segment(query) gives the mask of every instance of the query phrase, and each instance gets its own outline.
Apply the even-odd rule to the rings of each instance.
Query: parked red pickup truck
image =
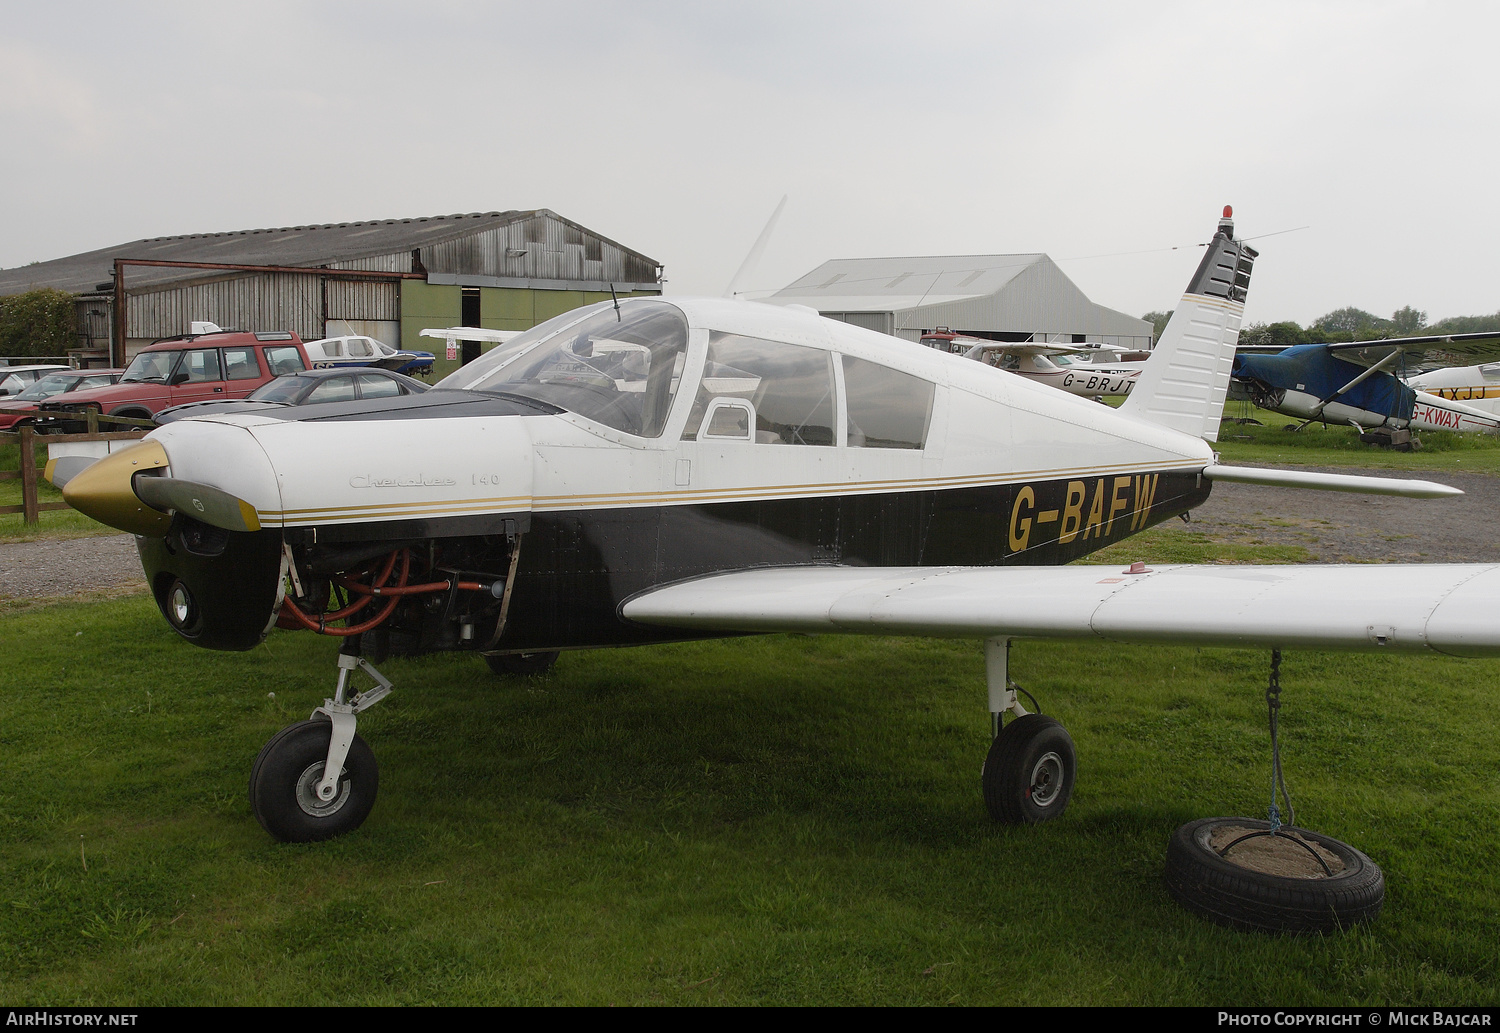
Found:
[[[253,332],[227,330],[205,334],[189,335],[161,340],[139,351],[117,383],[111,386],[71,392],[62,400],[41,403],[37,421],[40,428],[48,423],[62,423],[68,427],[77,422],[63,414],[94,411],[109,415],[148,419],[164,408],[196,401],[241,398],[278,376],[310,367],[301,339],[294,332]]]

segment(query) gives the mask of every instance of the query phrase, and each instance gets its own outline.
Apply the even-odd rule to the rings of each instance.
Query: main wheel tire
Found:
[[[538,675],[546,672],[554,665],[559,656],[559,652],[544,652],[522,653],[499,655],[486,655],[484,658],[492,673],[499,675]]]
[[[1166,889],[1177,902],[1217,923],[1242,929],[1303,934],[1334,932],[1374,919],[1380,913],[1384,894],[1384,874],[1371,859],[1356,848],[1316,832],[1282,826],[1340,859],[1344,869],[1322,878],[1296,878],[1259,872],[1224,859],[1210,844],[1210,838],[1217,826],[1232,825],[1254,830],[1270,829],[1267,821],[1244,818],[1218,817],[1197,820],[1177,828],[1169,843],[1165,873]]]
[[[338,836],[358,828],[372,811],[378,790],[378,768],[372,751],[362,738],[355,735],[346,758],[335,798],[326,805],[317,799],[316,787],[322,779],[332,732],[332,722],[309,720],[283,728],[265,744],[253,765],[249,787],[251,807],[263,828],[281,842],[313,842]]]
[[[1076,753],[1070,736],[1057,720],[1040,714],[1030,714],[1009,723],[992,742],[983,770],[982,783],[985,803],[993,819],[1009,823],[1035,823],[1056,818],[1064,811],[1070,798],[1076,775]]]

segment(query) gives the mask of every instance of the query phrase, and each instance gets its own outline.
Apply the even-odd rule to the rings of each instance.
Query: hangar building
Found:
[[[661,293],[661,264],[550,211],[541,209],[324,224],[152,238],[0,272],[0,296],[51,286],[77,295],[80,348],[107,349],[115,366],[154,339],[186,333],[195,319],[247,330],[293,330],[306,340],[352,333],[366,334],[393,346],[431,350],[432,340],[417,337],[422,328],[463,325],[522,330],[570,309],[610,297]]]
[[[1030,254],[851,259],[830,260],[764,300],[776,304],[806,304],[826,316],[912,340],[939,327],[991,340],[1113,344],[1142,352],[1152,347],[1153,324],[1091,302],[1046,254]]]

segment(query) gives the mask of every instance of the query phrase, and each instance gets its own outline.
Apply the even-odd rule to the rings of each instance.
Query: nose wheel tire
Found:
[[[322,779],[332,733],[332,723],[325,721],[303,721],[282,729],[265,744],[253,765],[250,783],[250,803],[257,819],[267,832],[282,842],[310,842],[328,839],[357,829],[369,815],[378,793],[378,770],[374,754],[362,738],[354,735],[334,797],[324,803],[316,793]]]
[[[1013,720],[994,738],[986,760],[982,777],[983,796],[990,814],[995,820],[1008,823],[1035,823],[1055,818],[1063,813],[1071,795],[1076,775],[1076,753],[1070,736],[1057,720],[1038,714],[1031,714]]]
[[[554,665],[560,654],[554,651],[485,656],[484,658],[492,673],[499,675],[538,675],[546,672]]]

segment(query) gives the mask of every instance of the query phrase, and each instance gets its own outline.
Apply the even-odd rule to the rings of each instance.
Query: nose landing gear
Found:
[[[378,769],[372,749],[356,733],[356,716],[391,692],[391,682],[359,655],[359,636],[346,639],[338,658],[339,674],[334,697],[315,710],[310,719],[283,728],[264,745],[253,766],[249,786],[250,803],[258,821],[267,832],[282,842],[312,842],[334,837],[358,829],[373,808],[378,790]],[[377,682],[375,686],[346,700],[349,674],[358,668]]]

